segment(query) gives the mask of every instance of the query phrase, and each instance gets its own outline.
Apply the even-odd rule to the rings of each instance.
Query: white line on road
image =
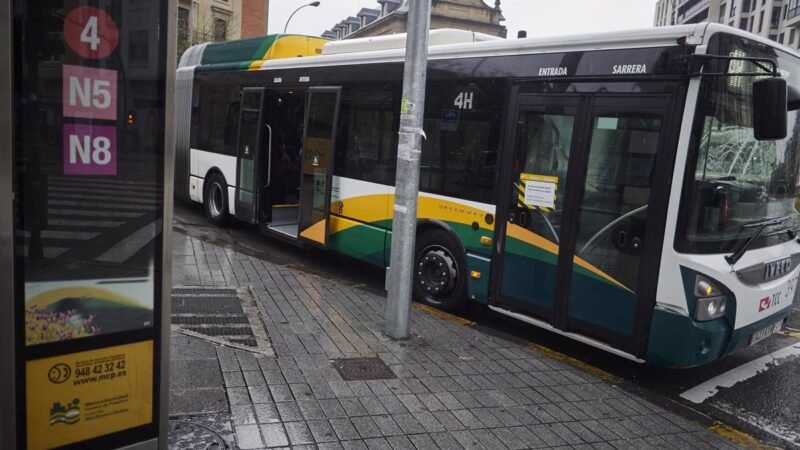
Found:
[[[800,356],[800,343],[797,343],[749,362],[711,379],[697,386],[682,393],[680,397],[697,404],[702,403],[709,398],[717,394],[721,388],[729,388],[740,382],[747,380],[771,368],[779,365],[789,358],[797,356]]]

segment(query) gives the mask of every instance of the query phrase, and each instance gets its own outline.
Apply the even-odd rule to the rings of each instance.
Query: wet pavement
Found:
[[[681,370],[666,370],[635,364],[607,353],[482,309],[467,312],[463,317],[474,327],[485,333],[497,336],[523,345],[533,343],[552,349],[613,374],[640,389],[643,395],[653,394],[663,407],[695,411],[711,420],[719,420],[778,448],[800,448],[796,435],[800,427],[800,395],[796,386],[800,386],[800,358],[792,357],[780,361],[780,365],[769,364],[769,368],[734,386],[720,390],[720,394],[698,405],[681,398],[682,393],[728,372],[735,371],[748,363],[800,342],[800,304],[796,304],[784,335],[776,335],[760,343],[714,363],[700,368]],[[230,247],[250,255],[300,270],[383,295],[383,271],[364,264],[358,264],[334,254],[315,250],[304,250],[278,240],[261,235],[255,227],[238,224],[222,229],[209,226],[199,206],[179,202],[176,206],[176,228],[186,233]]]
[[[411,312],[413,339],[399,343],[382,336],[384,299],[373,281],[359,284],[359,278],[339,277],[348,270],[360,272],[361,279],[373,277],[360,264],[338,260],[336,271],[326,272],[329,256],[321,252],[308,252],[272,242],[245,227],[222,230],[187,223],[180,212],[174,242],[174,284],[180,286],[213,286],[250,287],[276,356],[268,356],[176,333],[173,339],[171,410],[175,448],[180,448],[177,431],[185,431],[184,444],[203,437],[210,446],[215,436],[226,436],[227,445],[249,448],[292,446],[306,448],[517,448],[548,447],[581,448],[735,448],[734,444],[707,430],[714,422],[680,413],[623,381],[529,344],[528,340],[471,321],[416,308]],[[380,358],[397,378],[346,382],[332,360],[364,357]]]

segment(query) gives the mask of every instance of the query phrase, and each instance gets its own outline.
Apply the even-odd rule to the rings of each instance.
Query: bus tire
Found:
[[[420,302],[439,309],[450,312],[460,311],[466,304],[466,269],[466,257],[458,244],[450,234],[442,230],[437,229],[424,232],[418,236],[416,245],[413,288],[415,297]]]
[[[206,180],[204,187],[204,191],[203,204],[206,216],[210,222],[214,225],[222,227],[228,224],[230,219],[227,195],[227,184],[222,176],[217,173],[212,173]]]

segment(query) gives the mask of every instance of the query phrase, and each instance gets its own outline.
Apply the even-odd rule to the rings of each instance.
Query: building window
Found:
[[[722,22],[726,16],[726,5],[722,5],[720,8],[720,22]],[[731,11],[731,12],[733,16],[733,8]]]
[[[214,20],[213,37],[214,41],[218,42],[227,40],[228,29],[228,23],[225,19],[218,18]]]
[[[758,31],[760,34],[763,30],[764,18],[764,13],[763,9],[760,13],[760,15]]]
[[[129,43],[128,47],[129,59],[131,63],[147,63],[149,59],[148,33],[145,29],[140,31],[131,31],[129,34]]]
[[[784,43],[785,35],[785,33],[781,33],[778,41],[782,44]]]
[[[744,18],[740,19],[740,24],[739,28],[746,31],[748,26],[748,20],[747,18]]]
[[[190,42],[189,35],[189,21],[190,13],[189,9],[183,8],[178,8],[178,25],[177,29],[178,37],[178,49],[179,55],[184,50],[189,47]]]
[[[780,7],[774,7],[772,10],[771,20],[771,24],[770,25],[772,29],[776,29],[779,28],[780,15],[781,11]]]
[[[791,45],[793,45],[795,40],[795,30],[793,27],[791,30],[790,28],[789,40],[788,44]]]

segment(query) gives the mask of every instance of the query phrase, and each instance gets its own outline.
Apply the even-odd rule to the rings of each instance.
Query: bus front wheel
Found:
[[[209,221],[216,226],[226,226],[229,220],[229,216],[227,194],[227,185],[224,179],[221,175],[214,173],[207,178],[204,189],[203,203],[206,215]]]
[[[451,312],[459,310],[464,306],[466,297],[466,259],[458,244],[451,235],[442,230],[433,230],[422,233],[417,239],[414,272],[414,293],[417,300],[434,307]]]

